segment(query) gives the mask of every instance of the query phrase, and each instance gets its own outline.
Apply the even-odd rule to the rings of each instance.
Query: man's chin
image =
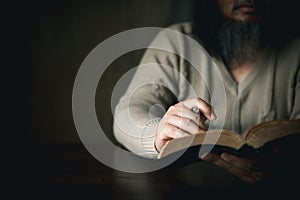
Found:
[[[219,47],[219,51],[223,59],[225,64],[230,68],[234,60],[240,60],[246,58],[250,58],[254,56],[261,46],[261,39],[262,35],[260,25],[259,23],[243,21],[237,21],[229,19],[230,20],[225,20],[222,26],[219,30],[218,35]]]

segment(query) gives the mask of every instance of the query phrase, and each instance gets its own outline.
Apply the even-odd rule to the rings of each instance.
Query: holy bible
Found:
[[[235,132],[228,130],[214,130],[204,131],[197,134],[173,139],[167,142],[160,152],[157,158],[162,159],[169,156],[182,154],[185,160],[192,162],[199,160],[200,155],[199,155],[201,147],[205,147],[213,153],[219,153],[226,152],[243,156],[253,156],[264,150],[266,146],[275,143],[285,142],[289,147],[289,144],[297,142],[300,144],[300,119],[295,120],[279,120],[263,122],[252,127],[242,134],[241,135]]]

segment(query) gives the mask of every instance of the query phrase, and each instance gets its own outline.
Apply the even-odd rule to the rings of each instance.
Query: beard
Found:
[[[194,0],[192,10],[193,32],[201,45],[206,49],[211,56],[221,58],[227,67],[236,67],[250,59],[255,60],[259,51],[261,51],[266,48],[272,49],[272,51],[280,50],[284,45],[300,35],[300,27],[294,23],[286,23],[293,19],[298,19],[300,12],[298,12],[298,8],[295,4],[296,1],[288,0],[284,4],[279,0],[272,0],[271,15],[256,22],[236,22],[224,17],[218,8],[217,1],[213,0]]]
[[[262,45],[262,32],[259,23],[249,22],[248,23],[244,22],[238,22],[230,20],[226,20],[221,26],[217,32],[217,45],[218,51],[224,63],[228,68],[232,69],[236,68],[247,61],[252,60],[256,60],[256,57]]]

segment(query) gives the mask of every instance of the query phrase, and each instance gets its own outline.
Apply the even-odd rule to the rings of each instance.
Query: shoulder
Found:
[[[277,54],[276,63],[277,67],[280,71],[279,75],[282,77],[285,74],[290,74],[287,76],[293,77],[299,72],[300,68],[300,37],[299,37],[291,39],[287,42],[280,48],[278,53]]]
[[[193,28],[192,22],[181,22],[183,23],[179,23],[173,24],[165,28],[177,31],[187,35],[192,35],[193,30],[192,26]]]
[[[157,45],[160,47],[167,47],[176,50],[176,52],[180,51],[188,51],[189,48],[193,48],[200,47],[203,52],[204,48],[199,41],[195,36],[193,33],[193,23],[188,21],[186,22],[172,24],[161,29],[154,39],[152,43],[152,44]]]
[[[300,37],[297,37],[290,40],[284,45],[279,54],[279,56],[278,61],[280,62],[281,61],[287,64],[286,66],[294,66],[295,69],[298,70],[300,66]]]
[[[293,49],[293,50],[297,50],[299,53],[300,49],[300,36],[299,36],[297,37],[296,37],[292,39],[287,43],[287,47]]]
[[[182,47],[184,48],[196,46],[201,46],[201,49],[204,49],[202,43],[194,33],[193,26],[193,22],[187,21],[186,22],[176,23],[177,24],[172,24],[166,27],[162,30],[158,36],[160,38],[166,41],[173,43],[176,41],[177,45],[180,45],[177,47]],[[170,33],[168,30],[174,31],[179,33],[181,34],[168,34]]]

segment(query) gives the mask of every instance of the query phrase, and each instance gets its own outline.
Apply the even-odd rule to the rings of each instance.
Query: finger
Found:
[[[193,98],[195,99],[190,99],[186,101],[182,102],[188,109],[191,109],[196,106],[197,107],[198,107],[201,113],[207,118],[211,120],[215,120],[216,118],[216,116],[214,112],[213,111],[212,107],[206,102],[200,98]]]
[[[242,168],[246,170],[247,170],[251,171],[249,170],[251,169],[253,165],[253,161],[249,159],[246,159],[238,157],[228,153],[222,153],[221,156],[222,159],[226,161],[231,163],[235,163],[235,166]]]
[[[224,160],[221,158],[221,156],[215,154],[209,153],[204,158],[204,160],[214,163],[216,165],[225,169],[230,173],[238,177],[242,180],[246,182],[252,184],[261,181],[262,177],[263,177],[263,173],[259,172],[251,172],[249,171],[236,166],[232,163]]]
[[[212,153],[208,153],[203,159],[207,161],[211,162],[220,167],[227,169],[229,169],[233,167],[233,164],[224,160],[218,155]]]
[[[168,117],[167,122],[172,125],[178,127],[184,131],[188,132],[190,134],[195,134],[208,129],[207,128],[205,125],[204,125],[200,123],[196,124],[194,121],[187,118],[181,117],[174,115]]]
[[[177,105],[170,107],[167,114],[176,115],[180,117],[186,118],[193,121],[196,124],[202,128],[200,129],[207,130],[207,126],[205,124],[206,118],[201,115],[195,113],[191,110],[184,106],[184,104],[177,104]]]
[[[207,117],[206,117],[201,113],[197,107],[193,107],[192,109],[188,109],[188,108],[184,106],[185,108],[185,110],[187,110],[189,116],[194,115],[198,116],[197,117],[197,124],[205,130],[209,129],[208,128],[206,124],[205,123],[207,119]],[[199,111],[195,112],[196,111],[192,110],[196,108]]]
[[[191,135],[178,127],[171,124],[167,123],[164,127],[162,131],[161,130],[160,138],[164,140],[168,140],[176,138],[183,137],[189,135]]]
[[[251,174],[245,175],[241,175],[243,174],[235,175],[245,182],[250,184],[254,184],[259,182],[263,180],[264,174],[260,172],[252,172]],[[229,172],[232,174],[234,173]]]
[[[166,143],[168,141],[175,138],[182,137],[189,135],[189,134],[183,131],[179,128],[175,126],[173,126],[169,124],[164,124],[164,125],[158,133],[155,138],[155,146],[158,151],[162,151],[161,150]]]
[[[226,169],[228,172],[236,176],[237,176],[245,181],[249,183],[253,183],[261,181],[263,177],[264,173],[260,172],[252,172],[236,166],[233,163],[232,166]]]
[[[259,182],[262,181],[263,177],[264,176],[250,176],[252,177],[248,176],[243,176],[242,175],[238,176],[238,177],[245,182],[250,184],[254,184]]]

